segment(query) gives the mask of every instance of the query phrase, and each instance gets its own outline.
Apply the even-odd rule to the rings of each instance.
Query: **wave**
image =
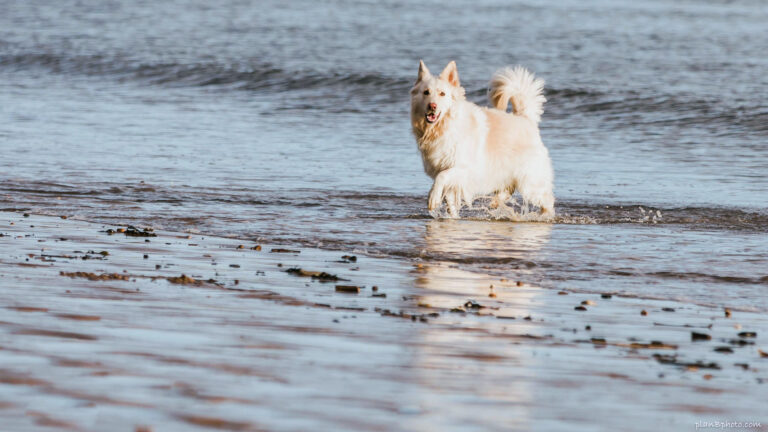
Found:
[[[85,204],[96,209],[103,207],[119,208],[127,203],[153,208],[191,203],[198,209],[211,208],[213,217],[222,205],[258,208],[273,212],[315,212],[319,214],[344,211],[344,217],[377,220],[432,219],[432,215],[425,209],[423,195],[405,194],[388,191],[370,191],[362,192],[338,190],[310,189],[291,190],[289,195],[284,191],[254,191],[249,189],[173,187],[140,183],[132,185],[108,183],[80,185],[41,181],[7,179],[0,181],[0,189],[5,193],[0,198],[0,205],[16,204],[19,211],[32,207],[39,208],[52,197],[67,197],[63,200],[56,200],[57,209],[68,204],[80,209]],[[628,224],[664,226],[677,225],[704,230],[768,231],[768,210],[712,206],[690,206],[678,207],[647,203],[622,203],[561,200],[556,204],[555,224]],[[489,198],[479,198],[472,209],[462,209],[462,219],[493,222],[520,221],[520,213],[501,213],[488,208]]]
[[[332,102],[341,99],[355,99],[364,98],[375,106],[381,103],[401,103],[407,100],[413,77],[387,75],[382,73],[349,71],[289,70],[270,63],[257,60],[232,61],[178,62],[150,62],[138,60],[127,55],[115,54],[75,55],[41,51],[0,54],[0,70],[23,71],[40,68],[51,73],[109,77],[121,81],[133,81],[149,85],[179,87],[206,87],[228,90],[270,93],[300,92],[301,97],[314,90],[330,100],[329,104],[286,104],[286,109],[311,110],[366,110]],[[567,118],[577,113],[617,121],[624,127],[628,125],[687,125],[720,128],[746,130],[761,133],[768,132],[768,106],[732,106],[719,99],[708,99],[676,94],[647,95],[634,91],[608,93],[588,88],[546,88],[545,93],[548,100],[546,109],[551,118]],[[483,81],[465,81],[468,98],[482,105],[486,105],[487,83]]]
[[[202,87],[215,86],[244,90],[263,90],[284,91],[347,86],[368,88],[380,90],[409,88],[410,81],[375,73],[339,72],[324,72],[309,70],[286,70],[269,63],[256,61],[223,63],[214,61],[197,63],[167,62],[147,63],[124,56],[90,55],[69,55],[41,52],[40,53],[0,54],[0,68],[19,71],[35,68],[44,69],[56,74],[69,74],[111,76],[121,80],[135,80],[156,85],[198,86]]]

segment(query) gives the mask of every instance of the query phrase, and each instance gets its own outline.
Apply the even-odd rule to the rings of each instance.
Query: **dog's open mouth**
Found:
[[[440,113],[436,112],[429,112],[425,114],[425,118],[427,122],[428,123],[435,123],[438,119],[440,115]]]

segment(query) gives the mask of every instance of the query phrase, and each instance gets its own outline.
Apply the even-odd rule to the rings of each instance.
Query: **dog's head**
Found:
[[[423,130],[432,125],[440,122],[450,111],[456,102],[464,98],[464,90],[460,85],[456,63],[452,60],[438,76],[431,75],[425,64],[420,60],[417,80],[411,91],[411,109],[412,121],[415,127]]]

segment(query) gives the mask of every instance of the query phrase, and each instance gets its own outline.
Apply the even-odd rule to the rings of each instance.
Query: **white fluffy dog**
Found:
[[[411,92],[411,119],[413,131],[421,154],[425,171],[434,181],[428,200],[428,210],[436,210],[445,200],[450,215],[456,218],[464,200],[470,208],[475,197],[494,193],[492,207],[503,206],[515,191],[519,192],[525,202],[539,207],[542,216],[549,219],[554,215],[553,172],[548,152],[540,137],[538,126],[546,99],[542,94],[544,82],[522,67],[500,69],[492,78],[489,91],[489,99],[494,108],[479,107],[465,99],[465,90],[460,85],[456,64],[452,60],[438,76],[432,76],[424,63],[420,62],[417,80]],[[506,110],[510,101],[513,109],[510,114]]]

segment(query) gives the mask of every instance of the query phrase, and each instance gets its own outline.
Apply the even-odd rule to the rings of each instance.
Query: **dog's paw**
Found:
[[[434,184],[429,194],[428,201],[428,210],[432,211],[437,209],[441,206],[443,199],[443,187],[437,184]]]
[[[439,199],[436,195],[431,193],[428,199],[428,204],[427,206],[429,211],[433,211],[438,209],[440,207],[441,203],[441,199]]]

